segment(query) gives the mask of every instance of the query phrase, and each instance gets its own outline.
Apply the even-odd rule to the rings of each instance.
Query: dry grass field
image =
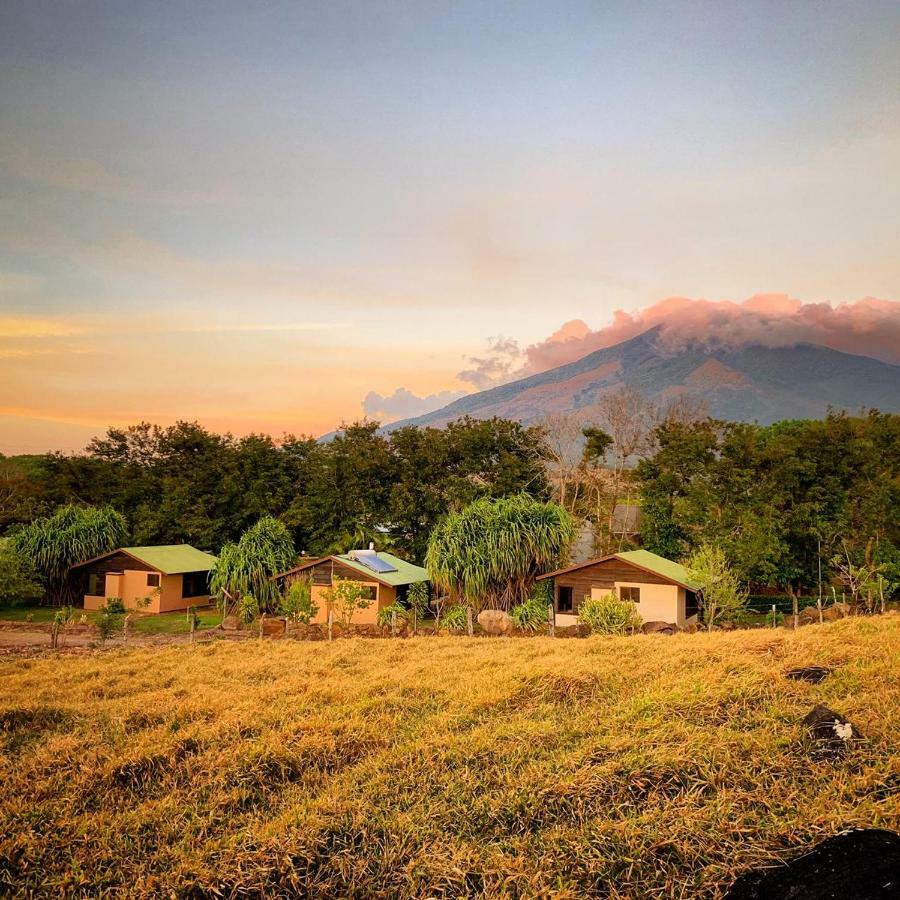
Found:
[[[0,892],[17,895],[228,896],[495,896],[710,897],[720,895],[740,870],[776,861],[850,824],[900,829],[900,618],[893,616],[784,631],[573,640],[434,638],[200,645],[0,661]],[[866,739],[838,763],[811,762],[799,722],[816,701],[847,715]],[[835,667],[832,675],[818,685],[786,680],[783,671],[801,663]]]

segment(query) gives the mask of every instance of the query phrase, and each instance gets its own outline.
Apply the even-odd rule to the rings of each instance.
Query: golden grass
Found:
[[[434,638],[199,645],[0,662],[0,890],[16,894],[279,896],[509,896],[699,897],[719,895],[742,869],[770,862],[852,824],[900,829],[900,765],[895,755],[900,735],[900,617],[848,621],[801,630],[575,640]],[[812,763],[802,745],[800,720],[816,701],[847,715],[867,740],[837,764]],[[811,663],[836,668],[819,686],[786,680],[785,669]]]

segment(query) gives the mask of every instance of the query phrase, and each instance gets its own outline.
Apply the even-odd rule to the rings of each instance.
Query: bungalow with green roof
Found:
[[[192,606],[204,606],[210,603],[209,572],[216,559],[214,555],[198,550],[188,544],[120,548],[83,562],[71,568],[71,576],[80,582],[86,610],[94,610],[104,606],[108,598],[121,598],[126,608],[158,613],[182,610]]]
[[[584,600],[614,593],[622,600],[634,603],[643,621],[662,621],[684,627],[696,622],[698,611],[697,586],[691,581],[682,565],[645,550],[636,550],[616,553],[544,574],[537,581],[552,580],[554,604],[557,623],[561,625],[576,624],[580,606]]]
[[[409,585],[429,581],[427,570],[384,551],[377,551],[371,546],[366,550],[355,550],[348,553],[308,559],[295,567],[273,577],[283,589],[301,578],[310,581],[312,599],[319,608],[317,615],[312,621],[317,624],[326,624],[328,616],[328,605],[323,595],[334,583],[337,578],[360,582],[368,588],[371,605],[354,615],[354,624],[374,625],[379,610],[405,600]]]

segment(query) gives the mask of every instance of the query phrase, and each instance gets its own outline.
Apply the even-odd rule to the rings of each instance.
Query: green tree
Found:
[[[524,494],[496,500],[482,499],[471,504],[460,512],[449,515],[432,533],[426,557],[430,577],[436,588],[447,590],[454,599],[460,599],[478,609],[489,607],[508,609],[527,598],[537,576],[551,570],[565,557],[574,538],[575,530],[571,516],[558,505],[537,501]]]
[[[38,599],[45,593],[37,573],[27,559],[20,553],[9,539],[0,537],[0,606],[9,606]]]
[[[46,599],[55,606],[75,598],[76,590],[70,571],[73,566],[121,546],[126,534],[125,521],[119,513],[108,507],[92,507],[67,505],[50,516],[37,519],[15,532],[11,537],[12,548],[37,572],[44,586]]]
[[[237,543],[229,543],[223,546],[210,573],[210,584],[212,593],[217,596],[226,610],[246,595],[254,597],[262,610],[271,612],[279,608],[279,590],[272,576],[289,568],[295,557],[293,542],[288,530],[282,522],[270,517],[264,517],[245,531]]]
[[[322,592],[322,597],[330,607],[345,630],[349,629],[354,615],[359,611],[368,608],[372,602],[370,587],[354,580],[337,578],[333,582],[332,587]]]
[[[741,588],[738,576],[729,565],[724,552],[721,548],[708,545],[703,545],[691,554],[685,566],[689,578],[697,585],[701,602],[703,620],[709,630],[721,618],[739,614],[746,604],[747,594]]]

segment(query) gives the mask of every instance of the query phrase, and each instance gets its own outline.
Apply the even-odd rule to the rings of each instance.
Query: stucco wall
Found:
[[[125,570],[120,574],[106,574],[104,597],[88,595],[84,596],[84,609],[95,610],[104,606],[108,597],[120,597],[126,608],[151,613],[167,612],[186,609],[190,606],[204,606],[209,604],[209,596],[184,598],[182,594],[183,579],[181,575],[161,575],[159,588],[148,586],[147,581],[148,571]],[[140,601],[150,596],[150,603],[144,607]]]
[[[376,598],[367,608],[357,611],[352,618],[352,625],[370,625],[376,623],[378,610],[393,604],[396,599],[396,588],[374,582],[360,582],[376,589]],[[312,601],[318,605],[319,610],[312,622],[318,624],[327,624],[329,605],[323,596],[324,592],[330,590],[329,586],[313,584],[311,588]]]
[[[620,582],[615,582],[616,592],[619,593],[621,587],[635,587],[640,589],[640,602],[636,605],[639,614],[644,622],[657,621],[663,621],[669,623],[675,623],[681,627],[685,625],[684,614],[684,593],[682,589],[675,585],[650,584],[638,582]]]

